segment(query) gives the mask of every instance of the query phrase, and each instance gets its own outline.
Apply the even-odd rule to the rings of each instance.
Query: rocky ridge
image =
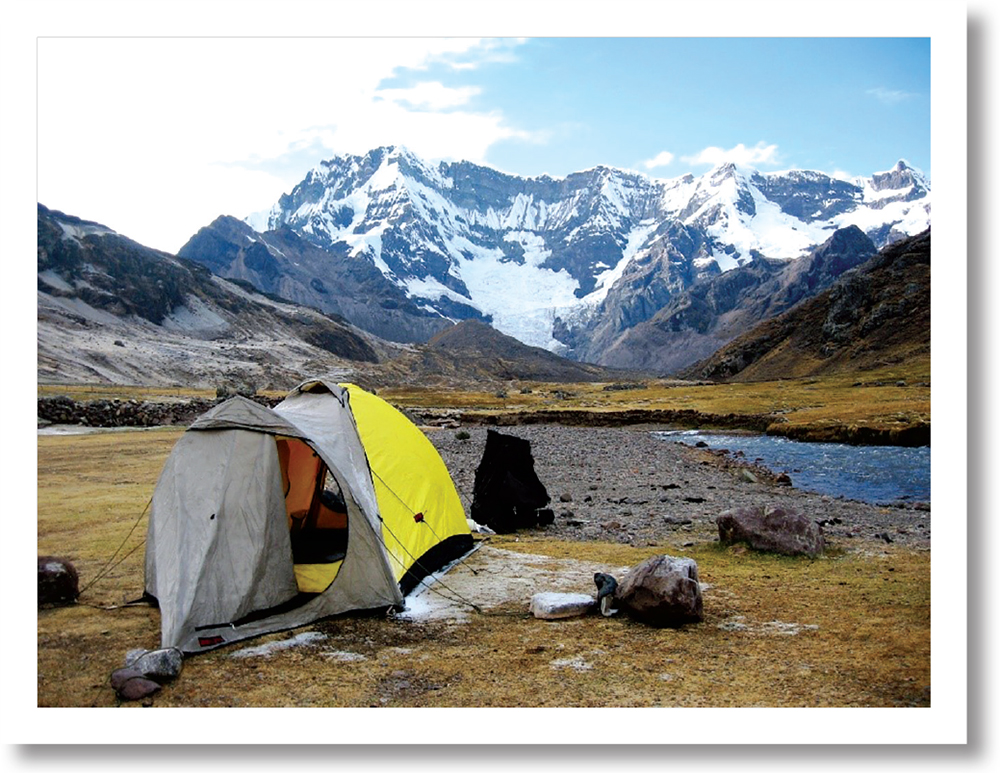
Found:
[[[898,362],[930,355],[930,275],[931,233],[929,229],[923,233],[887,247],[867,262],[848,271],[827,289],[796,307],[759,325],[705,359],[680,372],[683,378],[736,381],[760,381],[783,377],[813,376],[843,371],[855,372],[890,362]]]

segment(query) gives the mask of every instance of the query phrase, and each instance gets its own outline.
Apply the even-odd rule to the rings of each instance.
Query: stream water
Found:
[[[791,478],[794,486],[800,489],[872,503],[886,503],[896,501],[930,501],[930,447],[859,446],[831,443],[805,443],[774,436],[710,433],[691,430],[652,433],[667,441],[682,442],[691,446],[701,440],[713,449],[728,449],[733,456],[741,453],[747,461],[756,462],[777,473],[786,472]]]

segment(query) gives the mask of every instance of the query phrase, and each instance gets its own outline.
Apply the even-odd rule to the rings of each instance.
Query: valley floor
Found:
[[[538,473],[553,499],[557,522],[546,529],[493,536],[402,616],[345,616],[189,658],[180,677],[151,699],[154,706],[924,706],[930,705],[930,513],[916,508],[882,508],[819,496],[776,485],[759,469],[757,483],[744,481],[730,461],[709,452],[657,440],[644,428],[589,428],[536,425],[504,430],[530,439]],[[38,552],[68,557],[77,565],[85,592],[74,607],[38,610],[38,706],[114,706],[117,702],[107,679],[132,647],[156,648],[160,616],[154,608],[120,605],[142,593],[143,510],[161,467],[181,429],[38,436]],[[552,623],[526,614],[532,593],[557,589],[593,593],[593,571],[617,574],[658,552],[695,558],[704,587],[706,622],[673,630],[654,629],[621,617],[595,615]],[[814,518],[841,521],[827,527],[828,553],[816,560],[764,555],[718,545],[713,518],[726,507],[764,503],[791,504]],[[466,440],[454,428],[427,430],[452,472],[467,509],[487,430],[468,426]],[[103,579],[90,585],[119,545],[123,548]],[[460,597],[442,612],[439,597],[450,589]],[[477,614],[462,599],[481,607]]]

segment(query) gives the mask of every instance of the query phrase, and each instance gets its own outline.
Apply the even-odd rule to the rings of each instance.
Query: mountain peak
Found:
[[[766,175],[730,159],[699,175],[667,180],[602,164],[558,178],[513,176],[467,161],[431,165],[403,145],[387,144],[359,155],[332,157],[281,199],[267,218],[270,231],[285,226],[319,248],[332,251],[367,274],[376,274],[399,291],[390,304],[404,299],[421,330],[468,318],[481,319],[528,344],[586,356],[572,330],[583,329],[616,305],[629,307],[612,327],[652,317],[669,296],[707,274],[723,272],[759,257],[800,258],[825,241],[837,229],[857,222],[877,245],[923,228],[929,220],[928,190],[906,163],[880,176],[845,182],[807,171]],[[288,262],[304,300],[338,312],[344,302],[325,290],[328,265]],[[252,272],[227,253],[231,273]],[[411,325],[404,327],[401,338],[411,340]]]
[[[876,191],[897,190],[907,189],[912,186],[914,190],[923,193],[927,192],[929,186],[926,179],[921,172],[910,166],[904,159],[900,159],[893,168],[887,171],[875,173],[871,178],[872,186]]]

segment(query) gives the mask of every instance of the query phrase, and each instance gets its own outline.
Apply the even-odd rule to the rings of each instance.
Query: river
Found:
[[[785,472],[791,477],[793,485],[800,489],[877,504],[901,501],[930,501],[930,447],[860,446],[832,443],[806,443],[775,436],[744,434],[713,433],[690,430],[652,433],[666,440],[693,445],[700,441],[715,449],[727,449],[734,457],[741,452],[747,461],[756,462],[777,473]]]

